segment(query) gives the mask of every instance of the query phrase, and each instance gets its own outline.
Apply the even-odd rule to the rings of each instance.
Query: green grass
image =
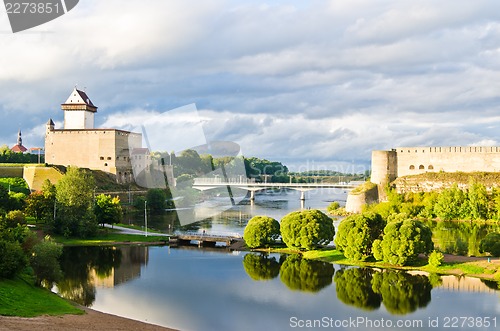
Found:
[[[54,236],[53,239],[57,242],[64,245],[78,246],[91,245],[110,245],[118,243],[141,243],[164,242],[168,242],[168,237],[163,236],[159,236],[149,235],[146,237],[143,235],[136,235],[115,233],[111,232],[106,234],[100,234],[95,237],[86,239],[76,238],[67,238],[63,236]]]
[[[127,224],[119,223],[115,225],[126,228],[133,229],[137,230],[144,231],[144,226],[132,225]],[[148,227],[148,232],[155,233],[161,233],[163,232],[152,229]]]
[[[32,281],[29,276],[23,275],[11,280],[0,280],[0,315],[8,316],[31,317],[43,315],[83,314],[84,311],[75,307],[69,302],[46,289],[33,286]]]

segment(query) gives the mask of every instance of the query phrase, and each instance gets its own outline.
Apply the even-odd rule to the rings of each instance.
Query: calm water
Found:
[[[500,312],[500,292],[496,290],[497,284],[464,277],[411,274],[402,272],[355,268],[304,260],[297,256],[273,254],[267,256],[251,253],[232,253],[222,248],[212,249],[153,247],[65,247],[61,265],[67,277],[57,285],[61,295],[97,310],[182,330],[267,330],[314,329],[328,328],[361,330],[384,329],[430,329],[429,325],[442,329],[448,328],[475,330],[483,323],[490,322],[489,331],[500,328],[500,319],[493,320]],[[208,222],[194,225],[190,228],[217,232],[241,232],[251,215],[266,214],[279,219],[287,212],[301,208],[297,193],[260,196],[254,205],[239,206]],[[320,195],[310,195],[304,208],[325,208],[331,200],[346,199],[342,191]],[[170,215],[156,221],[157,228],[179,227]],[[462,317],[472,317],[481,319],[459,319]],[[442,243],[449,242],[446,236]]]

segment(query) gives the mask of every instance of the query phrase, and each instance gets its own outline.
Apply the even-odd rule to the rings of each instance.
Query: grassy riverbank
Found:
[[[82,314],[83,310],[77,308],[68,301],[64,299],[44,288],[40,288],[33,285],[33,281],[29,275],[24,274],[11,279],[0,280],[0,315],[7,316],[30,317],[45,315]]]
[[[131,234],[125,234],[113,232],[105,233],[103,232],[94,237],[85,239],[77,238],[67,238],[63,236],[54,236],[53,238],[56,242],[64,245],[73,246],[93,246],[106,245],[104,246],[123,244],[149,244],[147,245],[155,244],[160,245],[168,243],[168,237],[162,236],[148,235],[147,237],[143,235]]]

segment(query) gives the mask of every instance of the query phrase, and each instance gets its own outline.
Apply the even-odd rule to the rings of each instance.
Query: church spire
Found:
[[[20,128],[18,132],[17,144],[18,146],[22,146],[22,133]]]

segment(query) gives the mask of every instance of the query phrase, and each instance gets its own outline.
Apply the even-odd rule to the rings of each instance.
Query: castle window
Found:
[[[425,169],[424,165],[420,165],[419,168],[420,170]]]
[[[410,165],[409,168],[410,170],[414,170],[415,168],[415,166],[414,165]]]
[[[104,157],[102,156],[101,155],[100,160],[104,160]]]
[[[107,160],[111,160],[111,157],[107,157]]]
[[[104,166],[108,166],[108,163],[104,163]]]
[[[429,170],[433,170],[434,169],[433,165],[429,165],[428,168]]]

